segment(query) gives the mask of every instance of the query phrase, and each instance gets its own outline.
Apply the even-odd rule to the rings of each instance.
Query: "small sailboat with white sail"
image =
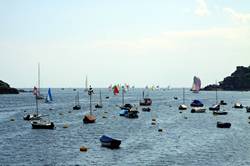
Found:
[[[193,93],[199,93],[199,91],[201,87],[201,81],[199,77],[195,76],[194,76],[193,80],[193,84],[191,90]]]
[[[101,91],[100,89],[99,98],[100,96],[99,103],[95,105],[95,108],[102,108],[103,107],[102,102],[102,98]]]
[[[74,105],[73,110],[80,110],[81,108],[79,100],[79,92],[77,92],[77,95],[75,97],[75,107]]]
[[[186,110],[187,108],[187,106],[185,104],[185,88],[183,88],[183,103],[179,106],[179,110]]]
[[[48,93],[45,99],[45,103],[51,103],[53,100],[51,90],[49,87],[48,92]]]
[[[90,114],[86,114],[83,119],[83,122],[86,123],[95,123],[96,118],[92,113],[92,95],[94,92],[91,86],[90,86],[88,90],[88,94],[90,98]]]

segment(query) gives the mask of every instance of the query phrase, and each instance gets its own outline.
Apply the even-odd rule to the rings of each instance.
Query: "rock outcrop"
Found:
[[[0,94],[18,94],[19,93],[17,89],[10,87],[8,83],[6,83],[1,80],[0,81]]]
[[[216,88],[219,90],[223,90],[240,91],[249,91],[250,89],[250,66],[248,67],[241,66],[237,66],[236,71],[235,71],[230,75],[232,76],[225,77],[223,81],[219,82],[219,85],[209,85],[202,89],[203,90],[215,90]]]

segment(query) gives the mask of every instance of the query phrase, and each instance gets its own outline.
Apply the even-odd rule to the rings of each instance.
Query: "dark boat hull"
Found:
[[[213,111],[213,115],[227,115],[228,113],[224,111]]]
[[[142,108],[142,111],[146,112],[150,112],[152,110],[148,107],[146,108]]]
[[[107,147],[112,149],[116,149],[119,148],[120,144],[121,144],[121,140],[115,139],[112,138],[104,135],[104,137],[103,135],[100,139],[101,144],[103,147]]]
[[[54,127],[55,127],[53,122],[51,122],[51,123],[46,125],[40,124],[33,124],[32,122],[32,128],[35,129],[54,129]]]
[[[80,110],[81,108],[81,106],[77,106],[77,105],[73,107],[73,110]]]
[[[102,108],[102,105],[97,104],[96,103],[95,108]]]
[[[217,128],[230,128],[231,127],[231,123],[225,122],[227,123],[217,122]]]
[[[83,119],[83,122],[86,123],[95,123],[96,118],[94,117],[96,116],[90,115],[85,115]]]

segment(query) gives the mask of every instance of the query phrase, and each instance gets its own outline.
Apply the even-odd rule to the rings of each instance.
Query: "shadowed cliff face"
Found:
[[[0,81],[0,94],[18,94],[19,93],[17,89],[13,88],[10,87],[8,83],[6,83],[1,80]]]
[[[231,76],[226,77],[222,82],[221,80],[220,85],[216,86],[217,85],[210,85],[206,86],[203,90],[215,90],[216,88],[220,90],[227,90],[238,91],[236,90],[243,91],[249,91],[250,89],[250,65],[249,67],[237,66],[236,71],[234,71],[231,75]]]

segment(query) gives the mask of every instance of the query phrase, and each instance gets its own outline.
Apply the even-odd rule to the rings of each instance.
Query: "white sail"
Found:
[[[86,75],[85,84],[85,91],[88,91],[88,79]]]
[[[193,81],[192,89],[190,89],[194,92],[199,92],[199,91],[201,87],[201,81],[199,77],[194,76]]]

